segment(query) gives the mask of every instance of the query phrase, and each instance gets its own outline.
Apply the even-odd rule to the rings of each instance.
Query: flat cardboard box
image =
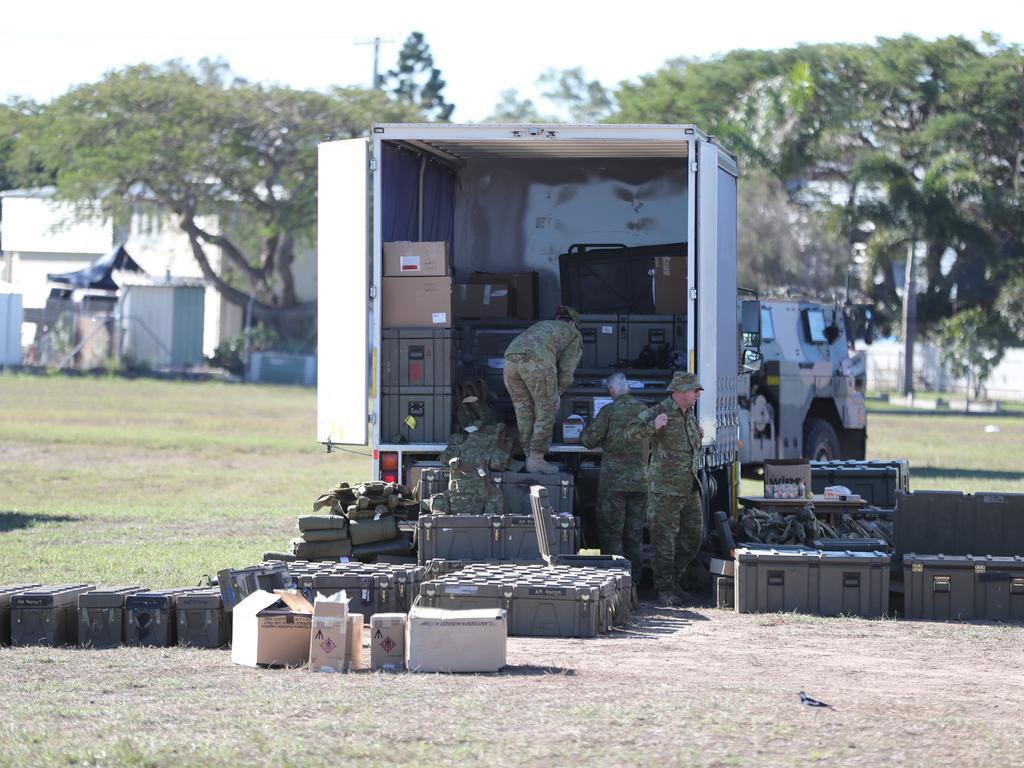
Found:
[[[687,273],[686,258],[681,256],[656,256],[655,261],[653,285],[655,309],[656,314],[686,315],[687,311],[686,303]]]
[[[371,645],[370,662],[370,670],[402,671],[405,667],[405,641],[407,616],[403,613],[380,613],[372,615],[370,626],[370,641]]]
[[[470,277],[470,283],[507,283],[510,289],[509,302],[509,317],[522,320],[535,320],[538,316],[539,277],[535,270],[526,272],[500,273],[474,272]]]
[[[501,282],[489,283],[460,284],[453,286],[453,309],[457,318],[505,319],[509,317],[509,284]]]
[[[348,649],[346,655],[346,670],[359,670],[364,668],[363,657],[363,634],[364,618],[363,614],[353,613],[348,615]]]
[[[384,329],[401,327],[440,328],[451,328],[453,319],[452,310],[452,289],[450,277],[407,277],[383,277],[382,282],[382,325]]]
[[[297,666],[305,664],[309,658],[312,614],[313,608],[300,594],[285,591],[271,592],[256,590],[235,606],[232,612],[232,659],[234,663],[250,666],[268,665],[275,666]]]
[[[311,634],[309,644],[309,672],[346,672],[348,668],[346,660],[349,653],[348,627],[349,629],[348,600],[343,590],[328,597],[317,595],[313,607]]]
[[[447,241],[425,242],[396,241],[383,243],[383,277],[404,276],[444,276],[449,274]]]
[[[505,609],[451,610],[414,606],[409,614],[406,630],[406,668],[412,672],[455,672],[474,673],[497,672],[506,665],[507,622]]]
[[[711,558],[709,568],[711,574],[730,577],[734,577],[735,565],[735,561],[717,558]]]

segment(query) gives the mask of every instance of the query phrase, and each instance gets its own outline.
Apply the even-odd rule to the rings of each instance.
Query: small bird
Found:
[[[830,707],[831,705],[808,696],[804,691],[799,691],[800,702],[803,704],[810,707]]]

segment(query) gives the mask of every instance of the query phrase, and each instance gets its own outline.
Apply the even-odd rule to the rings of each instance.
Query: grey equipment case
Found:
[[[278,589],[292,589],[296,586],[285,562],[272,562],[264,565],[235,569],[224,569],[218,572],[217,583],[220,591],[225,612],[231,612],[234,606],[250,594],[258,590],[271,591]]]
[[[1024,621],[1024,557],[922,555],[908,552],[903,558],[904,578],[904,611],[906,619],[941,620],[955,620]]]
[[[890,557],[882,552],[832,552],[809,549],[740,549],[736,551],[735,580],[735,607],[739,613],[796,611],[828,616],[849,615],[872,618],[888,614]]]
[[[11,595],[11,646],[43,645],[54,646],[76,644],[78,636],[78,599],[80,595],[95,589],[93,585],[78,584],[74,585],[42,586]]]
[[[78,645],[82,647],[90,647],[98,649],[107,649],[120,646],[124,641],[124,609],[125,599],[129,595],[144,591],[143,587],[133,586],[128,587],[100,588],[94,591],[84,593],[78,597]]]
[[[1012,556],[1024,554],[1024,493],[986,493],[966,494],[948,491],[917,491],[909,494],[899,493],[895,518],[895,547],[897,555],[908,553],[942,553],[946,555],[975,555]]]
[[[186,591],[176,596],[177,645],[201,648],[221,648],[228,644],[231,638],[231,623],[223,609],[223,602],[218,589],[196,589]]]
[[[189,591],[189,588],[177,588],[141,592],[125,596],[125,644],[164,647],[175,645],[177,636],[176,599],[180,594]]]
[[[480,561],[495,560],[538,561],[542,559],[538,543],[535,520],[532,515],[458,515],[428,514],[419,516],[417,523],[418,562],[422,565],[434,559]],[[578,519],[567,515],[550,515],[548,523],[552,529],[550,544],[556,553],[576,553],[578,546]]]
[[[499,486],[504,500],[504,510],[506,514],[514,514],[531,515],[530,488],[538,484],[548,489],[548,505],[555,514],[573,515],[575,491],[573,475],[565,473],[550,474],[509,472],[493,473],[494,482]]]
[[[0,586],[0,646],[5,645],[10,645],[11,641],[11,599],[14,594],[27,591],[41,585],[33,583],[25,584]]]

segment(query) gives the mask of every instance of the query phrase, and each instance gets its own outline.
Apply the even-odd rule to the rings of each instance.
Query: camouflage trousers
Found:
[[[659,592],[670,591],[681,585],[683,576],[688,566],[699,550],[703,540],[704,526],[703,513],[700,500],[699,487],[695,482],[691,493],[686,495],[648,494],[646,510],[646,516],[651,525],[652,567],[655,587]]]
[[[642,538],[643,516],[647,493],[643,492],[608,492],[600,491],[598,500],[596,514],[599,544],[602,554],[620,555],[630,559],[633,583],[639,585],[642,572]]]
[[[522,446],[528,454],[546,454],[551,445],[556,414],[555,399],[557,393],[557,371],[550,365],[516,355],[512,359],[505,357],[503,376],[505,385],[512,399]]]

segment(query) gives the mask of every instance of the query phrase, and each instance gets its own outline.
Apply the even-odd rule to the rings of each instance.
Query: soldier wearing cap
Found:
[[[651,526],[652,566],[659,603],[663,605],[680,605],[690,597],[682,589],[682,576],[700,547],[703,537],[703,514],[701,505],[698,462],[703,432],[696,420],[694,406],[703,389],[693,372],[676,371],[668,387],[669,396],[660,403],[641,412],[626,430],[626,438],[633,440],[650,440],[651,449],[646,517]]]
[[[512,399],[521,441],[527,456],[526,465],[528,472],[555,473],[558,469],[544,458],[550,446],[561,394],[571,385],[574,373],[582,356],[582,338],[578,327],[580,318],[578,313],[570,307],[561,306],[556,310],[555,319],[536,323],[513,339],[504,356],[504,383]]]
[[[595,418],[581,433],[581,443],[588,448],[602,447],[596,516],[598,539],[602,553],[625,556],[631,563],[633,583],[639,585],[642,569],[642,536],[643,514],[648,485],[647,474],[649,443],[645,438],[630,440],[625,439],[625,430],[647,406],[629,393],[628,381],[623,373],[615,372],[605,381],[613,401],[603,406]]]

